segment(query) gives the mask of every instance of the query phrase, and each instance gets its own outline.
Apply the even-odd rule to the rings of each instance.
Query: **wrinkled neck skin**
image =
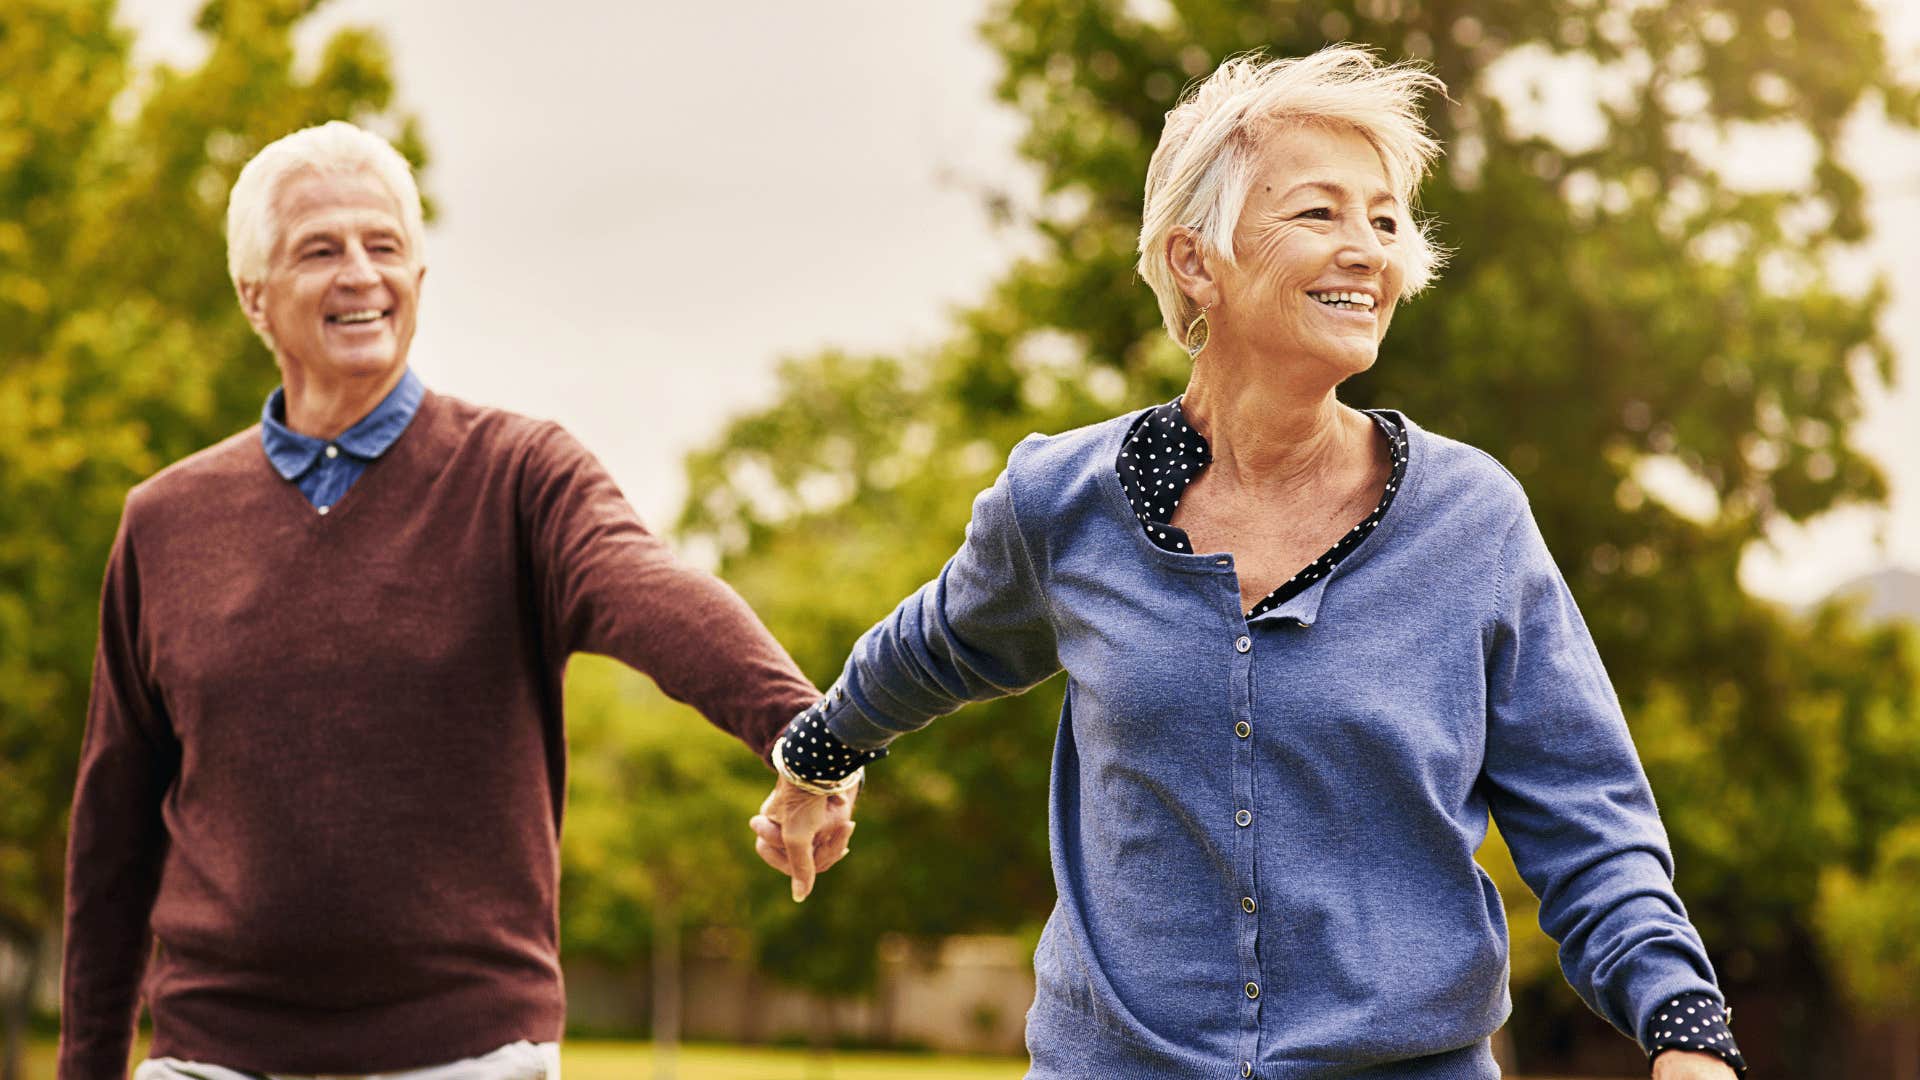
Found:
[[[1334,373],[1307,357],[1291,359],[1249,355],[1216,338],[1198,356],[1181,405],[1189,422],[1208,440],[1214,461],[1209,471],[1234,489],[1267,498],[1285,498],[1318,491],[1370,456],[1373,420],[1336,400]]]
[[[402,379],[406,370],[404,359],[388,371],[343,379],[318,379],[306,377],[299,364],[281,359],[282,382],[285,392],[286,426],[295,432],[315,438],[331,440],[371,413]]]

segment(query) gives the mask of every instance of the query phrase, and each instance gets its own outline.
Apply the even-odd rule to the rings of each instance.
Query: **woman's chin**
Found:
[[[1329,366],[1344,373],[1342,378],[1368,371],[1377,360],[1377,345],[1369,340],[1363,343],[1351,341],[1341,342],[1334,347],[1322,351],[1321,355]]]

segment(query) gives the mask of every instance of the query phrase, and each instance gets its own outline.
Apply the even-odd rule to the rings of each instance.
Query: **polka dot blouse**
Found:
[[[784,764],[798,778],[821,783],[831,783],[841,780],[866,764],[887,755],[887,749],[861,750],[846,745],[829,731],[824,718],[826,700],[824,699],[796,717],[784,730],[779,740],[780,754]]]
[[[1736,1045],[1729,1027],[1732,1010],[1704,992],[1669,998],[1648,1022],[1645,1043],[1650,1048],[1650,1061],[1664,1050],[1673,1049],[1707,1052],[1719,1057],[1743,1077],[1747,1072],[1747,1065]]]
[[[1213,460],[1208,442],[1188,424],[1179,399],[1145,412],[1130,430],[1115,465],[1133,510],[1151,542],[1168,551],[1191,554],[1192,546],[1184,531],[1170,524],[1181,495]],[[1381,498],[1370,514],[1323,554],[1244,613],[1249,621],[1272,610],[1329,574],[1336,565],[1368,537],[1386,513],[1404,479],[1407,459],[1407,435],[1389,414],[1369,412],[1385,439],[1392,461],[1392,472]]]

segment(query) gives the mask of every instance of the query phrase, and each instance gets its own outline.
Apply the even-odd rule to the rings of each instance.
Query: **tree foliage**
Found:
[[[331,118],[353,118],[392,132],[417,165],[425,160],[415,128],[388,109],[392,87],[386,50],[371,33],[347,29],[327,40],[314,65],[296,64],[292,31],[318,4],[309,0],[212,0],[197,15],[207,54],[192,70],[131,68],[127,31],[115,24],[112,0],[16,0],[0,8],[0,358],[0,937],[29,954],[59,919],[64,830],[85,713],[102,569],[126,490],[152,471],[249,423],[278,375],[237,309],[225,268],[225,196],[239,168],[261,145],[297,128]]]
[[[1451,89],[1429,112],[1449,152],[1420,196],[1454,259],[1434,290],[1400,310],[1375,368],[1342,388],[1349,404],[1402,408],[1424,425],[1489,450],[1520,478],[1614,677],[1673,836],[1683,893],[1733,985],[1805,983],[1823,871],[1868,867],[1887,831],[1920,818],[1920,748],[1885,733],[1886,717],[1912,707],[1919,663],[1887,635],[1866,635],[1836,611],[1806,623],[1742,592],[1736,577],[1743,552],[1776,524],[1886,497],[1883,475],[1850,445],[1864,379],[1891,379],[1891,351],[1875,330],[1885,286],[1835,281],[1829,271],[1867,237],[1862,188],[1840,153],[1848,119],[1876,110],[1907,126],[1920,117],[1915,90],[1893,77],[1870,9],[1856,1],[1700,0],[1667,6],[1593,0],[1000,0],[983,29],[1005,64],[998,95],[1026,121],[1020,151],[1039,172],[1042,196],[1022,217],[1041,250],[1009,270],[939,348],[910,357],[820,356],[786,366],[780,399],[692,458],[684,530],[718,544],[734,579],[820,679],[831,678],[851,641],[958,545],[968,502],[1027,430],[1059,431],[1176,394],[1187,373],[1132,265],[1147,160],[1182,86],[1242,50],[1294,56],[1346,39],[1428,63]],[[1042,807],[1055,691],[975,708],[908,741],[875,772],[860,855],[845,864],[866,923],[942,932],[1030,924],[1048,910]],[[1757,190],[1719,167],[1730,141],[1760,136],[1807,151],[1808,177],[1787,190]],[[1591,134],[1539,121],[1534,96],[1564,82],[1592,86]],[[1808,1068],[1825,1002],[1813,1000],[1801,1026],[1774,1033],[1796,1068]],[[1532,903],[1508,876],[1510,908]]]
[[[646,955],[658,911],[673,919],[728,927],[746,922],[749,882],[760,873],[746,822],[767,794],[771,773],[735,740],[704,722],[692,709],[673,703],[639,675],[603,657],[581,657],[570,665],[566,687],[570,754],[569,806],[563,831],[562,938],[570,953],[630,964]]]

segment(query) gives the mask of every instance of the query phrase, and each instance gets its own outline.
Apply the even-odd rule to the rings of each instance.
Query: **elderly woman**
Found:
[[[839,856],[846,826],[820,823],[881,747],[966,703],[1022,691],[1064,668],[1070,677],[1051,770],[1051,842],[1058,899],[1035,953],[1037,994],[1027,1022],[1033,1078],[1498,1077],[1489,1039],[1510,1013],[1505,917],[1494,885],[1473,860],[1493,814],[1540,906],[1567,978],[1590,1006],[1645,1047],[1658,1078],[1723,1078],[1742,1068],[1707,955],[1675,892],[1666,837],[1602,663],[1514,479],[1492,458],[1388,410],[1358,412],[1337,400],[1338,385],[1373,365],[1397,302],[1431,280],[1437,258],[1409,207],[1437,147],[1422,126],[1417,97],[1438,80],[1343,46],[1297,60],[1230,60],[1171,111],[1148,173],[1139,265],[1173,334],[1195,358],[1188,390],[1177,400],[1015,448],[1002,476],[976,500],[964,545],[937,576],[861,639],[827,698],[792,723],[775,750],[783,780],[754,824],[763,858],[810,886],[813,862]]]

